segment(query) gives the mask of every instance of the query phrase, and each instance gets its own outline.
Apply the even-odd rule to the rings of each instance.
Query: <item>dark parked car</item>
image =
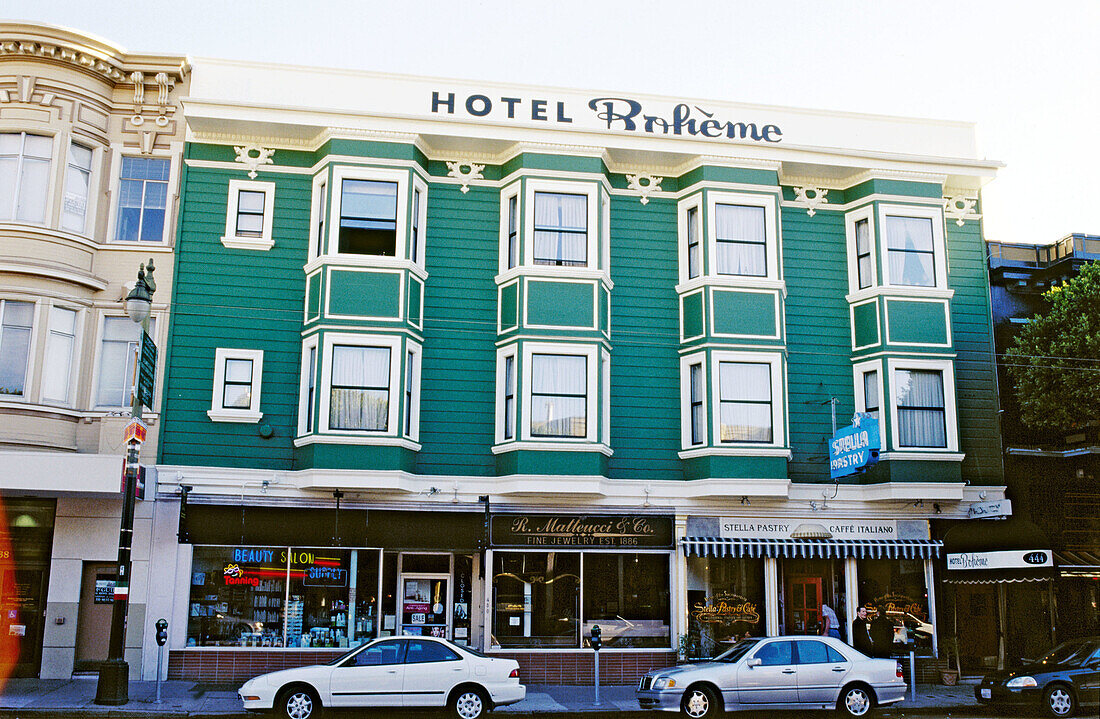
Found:
[[[1041,704],[1048,714],[1055,717],[1070,717],[1082,706],[1100,706],[1100,637],[1067,641],[1059,645],[1039,659],[1017,668],[988,675],[975,688],[975,694],[979,702],[985,704]]]

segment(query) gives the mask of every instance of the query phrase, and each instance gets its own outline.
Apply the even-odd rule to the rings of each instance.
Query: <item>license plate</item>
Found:
[[[983,688],[979,691],[981,691],[981,697],[985,699],[991,699],[991,689],[987,688]]]

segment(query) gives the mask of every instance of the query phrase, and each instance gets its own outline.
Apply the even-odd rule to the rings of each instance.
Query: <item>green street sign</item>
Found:
[[[152,409],[154,382],[156,370],[157,350],[156,345],[147,333],[143,332],[138,373],[137,391],[139,400],[145,407]]]

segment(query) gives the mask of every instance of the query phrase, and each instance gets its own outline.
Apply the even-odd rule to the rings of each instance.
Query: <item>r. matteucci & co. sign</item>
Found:
[[[496,547],[552,547],[647,548],[671,548],[673,544],[672,517],[644,515],[593,515],[497,514],[491,518],[491,546]]]

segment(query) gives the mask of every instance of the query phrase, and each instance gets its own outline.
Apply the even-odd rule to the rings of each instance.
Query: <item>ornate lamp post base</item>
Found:
[[[127,662],[119,659],[112,660],[110,659],[103,662],[100,667],[95,704],[102,705],[118,706],[128,703],[128,692],[129,670]]]

